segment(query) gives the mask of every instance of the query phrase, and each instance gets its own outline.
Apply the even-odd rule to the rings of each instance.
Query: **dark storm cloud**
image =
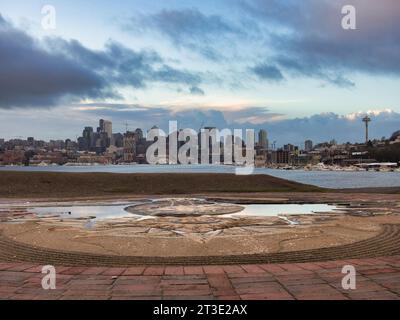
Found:
[[[284,78],[280,70],[276,67],[265,63],[261,63],[252,68],[251,67],[251,71],[261,79],[270,81],[275,82],[279,82],[284,80]]]
[[[67,41],[60,38],[49,38],[40,43],[26,33],[12,26],[0,16],[0,108],[27,107],[48,107],[64,102],[76,101],[88,98],[95,99],[116,98],[120,97],[115,88],[126,86],[137,88],[143,88],[153,82],[186,85],[190,87],[197,86],[202,82],[201,75],[184,70],[179,70],[167,65],[155,51],[135,51],[113,41],[109,41],[102,50],[92,50],[85,47],[79,42],[75,40]]]
[[[162,58],[155,51],[135,51],[125,47],[117,42],[111,41],[107,42],[103,51],[96,51],[87,49],[79,42],[75,40],[67,41],[60,39],[49,39],[48,44],[52,52],[63,52],[74,60],[103,74],[111,83],[126,86],[132,86],[136,88],[144,88],[148,82],[157,82],[194,85],[201,83],[201,76],[184,70],[178,70],[164,63]]]
[[[95,98],[103,98],[113,96],[113,93],[107,90],[106,82],[94,72],[71,61],[64,56],[51,54],[39,48],[34,40],[25,33],[14,28],[9,24],[0,16],[0,108],[11,108],[17,106],[21,107],[28,106],[47,106],[56,104],[59,100],[68,96],[72,99],[77,97],[84,98],[92,97]]]
[[[240,16],[228,15],[222,12],[218,15],[207,15],[196,9],[163,10],[153,14],[132,18],[128,24],[131,30],[148,31],[155,31],[165,36],[176,46],[191,49],[209,59],[224,61],[231,56],[226,52],[229,47],[229,53],[237,52],[244,53],[239,49],[263,48],[271,67],[264,70],[248,69],[252,73],[256,72],[259,77],[278,81],[283,72],[286,76],[314,78],[339,87],[350,88],[356,85],[350,78],[359,73],[370,75],[400,76],[400,2],[396,0],[339,0],[335,1],[325,0],[306,0],[302,1],[292,0],[244,0],[240,2],[227,2],[232,8],[232,14],[239,4]],[[342,25],[342,9],[343,5],[352,5],[356,8],[357,30],[343,30]],[[250,55],[234,62],[250,65],[262,65],[265,60],[257,61]]]
[[[267,43],[275,52],[275,60],[279,67],[295,75],[318,78],[343,87],[351,87],[355,85],[346,75],[347,73],[358,72],[369,74],[376,74],[400,76],[400,2],[396,0],[384,0],[380,1],[366,0],[348,0],[330,1],[326,0],[286,1],[273,0],[269,1],[255,0],[249,0],[243,5],[247,12],[269,30]],[[341,10],[344,5],[352,5],[356,8],[357,30],[344,30],[341,25],[342,15]]]
[[[241,29],[228,22],[218,15],[206,15],[196,9],[183,9],[181,10],[163,10],[155,14],[139,17],[132,18],[128,24],[129,28],[135,30],[153,30],[162,34],[169,38],[175,46],[188,48],[197,52],[208,59],[213,60],[220,60],[223,56],[220,49],[221,41],[235,35],[243,34]]]

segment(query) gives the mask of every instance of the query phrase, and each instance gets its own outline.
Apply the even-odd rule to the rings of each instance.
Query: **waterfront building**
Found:
[[[272,154],[272,163],[277,164],[289,164],[289,161],[290,155],[289,151],[280,149],[281,150],[273,151]]]
[[[25,154],[25,150],[16,149],[14,150],[7,150],[3,153],[0,154],[0,164],[5,165],[21,165],[25,163],[26,161]]]
[[[303,149],[307,152],[308,152],[312,151],[313,147],[313,142],[310,140],[306,140],[305,143],[305,149]]]

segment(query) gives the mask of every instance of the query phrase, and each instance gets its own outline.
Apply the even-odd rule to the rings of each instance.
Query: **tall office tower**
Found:
[[[99,126],[97,129],[98,139],[100,139],[100,141],[96,142],[96,146],[100,152],[104,149],[104,150],[111,145],[112,137],[112,122],[110,121],[105,120],[101,119],[99,122]]]
[[[313,142],[310,140],[306,140],[305,143],[305,151],[308,152],[312,151],[313,147]]]
[[[93,143],[94,138],[93,137],[94,133],[93,131],[93,127],[85,127],[82,134],[82,139],[80,139],[79,144],[79,149],[83,151],[88,151],[92,145]]]
[[[107,133],[107,136],[110,140],[112,137],[112,122],[110,121],[105,120],[101,119],[99,122],[98,134],[99,133]]]
[[[268,149],[268,144],[267,131],[262,129],[259,132],[258,136],[258,140],[259,146],[263,149]]]

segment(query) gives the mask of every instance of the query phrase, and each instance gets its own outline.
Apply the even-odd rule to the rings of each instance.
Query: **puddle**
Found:
[[[127,212],[126,209],[142,205],[147,202],[138,202],[134,203],[124,203],[108,205],[90,206],[67,206],[45,207],[39,207],[29,208],[28,211],[36,214],[40,217],[54,217],[62,219],[87,219],[91,221],[84,226],[89,229],[94,227],[95,222],[111,219],[126,218],[136,218],[139,220],[156,218],[145,213],[141,214],[140,209],[134,213]],[[290,218],[290,215],[305,214],[312,214],[322,212],[338,212],[338,207],[334,205],[322,204],[256,204],[252,205],[242,205],[243,209],[239,212],[235,213],[220,215],[223,217],[239,217],[248,216],[271,217],[279,217],[287,221],[291,224],[297,224],[295,219]],[[208,215],[204,210],[202,215]],[[173,210],[173,206],[167,210]],[[217,204],[225,206],[228,204]],[[156,203],[157,201],[152,202]]]
[[[101,221],[110,219],[127,218],[137,217],[138,219],[143,218],[142,216],[134,215],[126,211],[125,208],[128,206],[139,204],[137,203],[132,203],[128,204],[124,204],[114,205],[86,206],[68,206],[46,207],[39,207],[29,208],[28,211],[36,214],[40,217],[56,217],[62,219],[89,219],[93,222],[87,224],[86,228],[92,228],[95,221]]]
[[[339,209],[336,205],[320,204],[255,204],[253,205],[244,205],[244,210],[238,213],[232,214],[232,216],[244,216],[242,215],[251,216],[257,216],[270,217],[283,215],[300,214],[313,214],[321,212],[333,212]]]
[[[325,213],[338,212],[339,208],[335,205],[321,204],[256,204],[252,205],[245,205],[243,211],[229,215],[231,217],[251,216],[266,217],[278,217],[287,222],[292,226],[301,224],[293,217],[290,215],[306,215],[320,213]]]

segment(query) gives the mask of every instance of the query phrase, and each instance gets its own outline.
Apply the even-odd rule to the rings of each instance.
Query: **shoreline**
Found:
[[[303,184],[266,175],[257,175],[243,176],[221,173],[216,174],[202,173],[143,173],[139,174],[101,173],[62,173],[28,172],[10,172],[0,173],[0,198],[46,198],[50,197],[60,199],[64,198],[106,196],[154,195],[179,194],[184,195],[202,193],[217,193],[290,192],[326,192],[328,189]]]
[[[27,172],[5,171],[0,173],[0,199],[19,199],[34,200],[47,199],[60,200],[118,198],[153,196],[173,196],[224,195],[235,194],[244,197],[260,197],[271,192],[275,196],[280,193],[296,193],[300,194],[315,193],[320,195],[332,193],[345,194],[400,194],[400,187],[351,188],[339,189],[320,188],[312,185],[308,185],[263,174],[263,175],[238,176],[233,174],[218,173],[104,173]]]

